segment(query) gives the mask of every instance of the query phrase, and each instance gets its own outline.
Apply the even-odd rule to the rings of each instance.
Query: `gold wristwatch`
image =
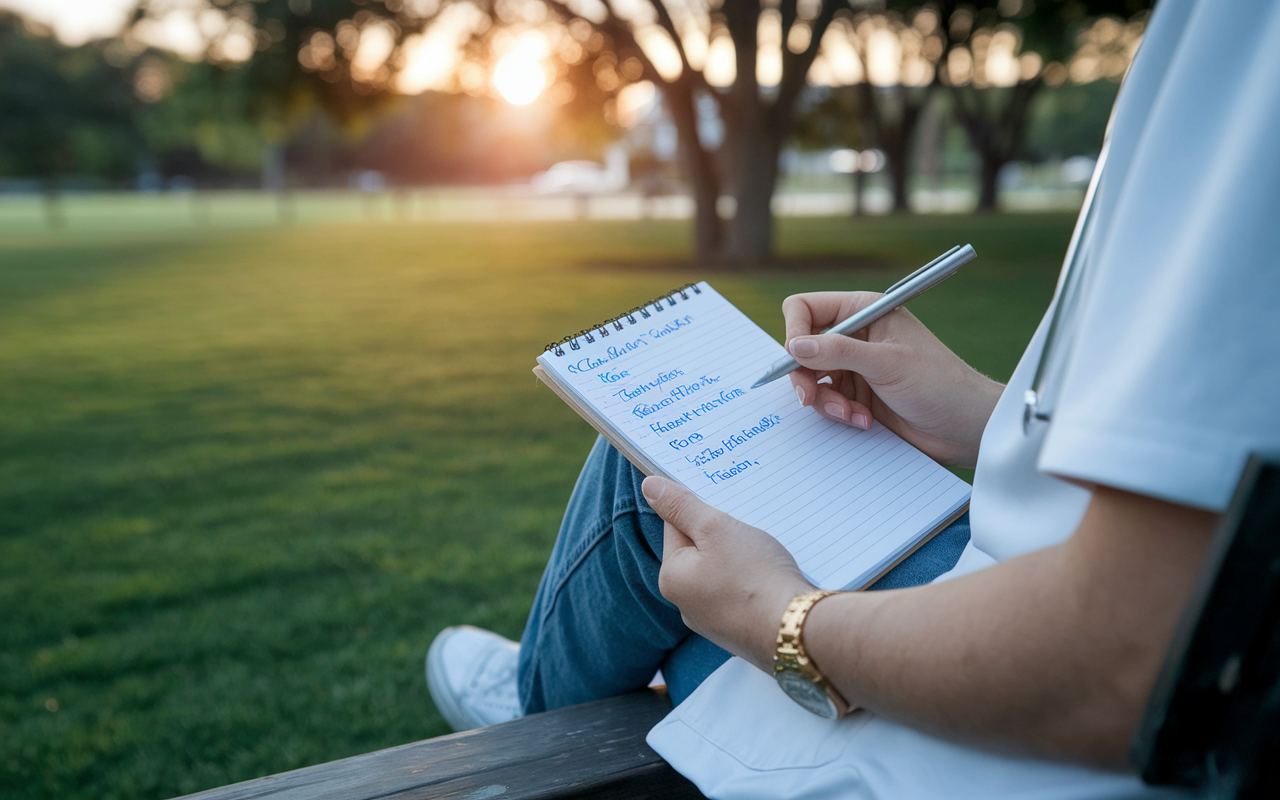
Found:
[[[849,711],[848,704],[817,667],[805,651],[802,640],[804,624],[810,611],[817,602],[838,592],[819,590],[797,596],[791,601],[783,615],[776,641],[774,660],[774,676],[782,690],[800,705],[814,714],[829,719],[838,719]]]

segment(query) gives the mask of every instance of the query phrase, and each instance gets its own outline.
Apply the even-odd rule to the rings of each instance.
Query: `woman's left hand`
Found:
[[[794,559],[777,540],[766,532],[741,522],[707,505],[679,484],[661,477],[648,477],[641,488],[651,507],[665,520],[664,549],[658,585],[663,596],[679,608],[686,624],[694,631],[767,671],[771,671],[777,631],[784,611],[792,598],[814,588],[802,575]]]

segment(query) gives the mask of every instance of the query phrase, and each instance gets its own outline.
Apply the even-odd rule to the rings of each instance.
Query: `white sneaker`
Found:
[[[494,633],[471,626],[446,627],[430,645],[426,658],[426,675],[429,691],[438,710],[456,732],[508,721],[521,716],[516,675],[519,645]]]

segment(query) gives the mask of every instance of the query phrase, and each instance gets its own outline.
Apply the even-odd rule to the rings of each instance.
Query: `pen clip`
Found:
[[[949,257],[961,249],[961,245],[956,245],[950,249],[926,264],[895,283],[883,292],[888,294],[922,274],[940,262]]]

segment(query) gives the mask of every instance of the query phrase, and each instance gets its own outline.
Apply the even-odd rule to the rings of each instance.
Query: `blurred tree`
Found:
[[[126,40],[134,48],[172,15],[193,20],[204,33],[200,64],[185,64],[175,57],[153,65],[174,89],[141,120],[150,142],[173,151],[192,146],[208,163],[243,171],[248,157],[260,161],[264,186],[283,189],[300,176],[285,176],[285,165],[301,163],[313,182],[347,161],[414,179],[457,173],[457,162],[473,154],[469,164],[475,174],[503,175],[528,164],[532,149],[511,136],[485,153],[476,152],[475,142],[494,140],[493,130],[456,131],[458,123],[484,126],[502,117],[492,103],[451,102],[438,97],[411,103],[401,92],[400,73],[409,60],[408,47],[424,44],[419,37],[441,18],[441,5],[417,0],[208,0],[195,6],[184,0],[141,0]],[[555,103],[555,113],[538,120],[537,129],[553,141],[599,144],[616,136],[616,128],[605,119],[616,90],[599,93],[589,60],[561,65],[559,78],[569,92]],[[494,37],[486,34],[490,25],[472,25],[465,55],[484,64],[487,77]],[[439,159],[426,152],[432,146],[458,146]],[[356,142],[373,133],[382,152]],[[470,15],[472,23],[483,16],[472,6]],[[447,117],[423,117],[426,108]],[[455,80],[454,88],[479,93]],[[292,140],[288,161],[283,147]],[[443,26],[458,26],[456,17]],[[410,158],[408,167],[396,157]]]
[[[1004,165],[1024,154],[1033,101],[1044,87],[1061,85],[1068,78],[1080,84],[1104,77],[1119,81],[1136,52],[1151,3],[1146,0],[998,0],[976,3],[945,0],[936,6],[943,22],[937,34],[945,40],[944,55],[937,76],[939,83],[946,85],[953,101],[954,112],[979,157],[979,210],[995,210],[998,200],[998,177]]]
[[[771,258],[773,247],[772,197],[777,181],[780,149],[792,131],[796,104],[823,37],[837,11],[847,7],[847,0],[725,0],[719,3],[674,3],[658,0],[626,5],[612,0],[591,3],[569,0],[484,0],[478,4],[494,25],[522,25],[542,17],[538,5],[581,43],[598,87],[609,91],[629,82],[650,81],[660,91],[677,133],[678,155],[695,200],[694,241],[699,259],[751,264]],[[722,222],[717,207],[722,193],[735,200],[735,214]],[[721,62],[715,52],[728,54]]]
[[[1023,156],[1033,161],[1056,160],[1078,155],[1096,156],[1100,151],[1105,128],[1120,85],[1112,80],[1102,79],[1079,85],[1069,81],[1060,85],[1047,87],[1041,91],[1031,113]]]
[[[895,210],[907,210],[914,138],[925,109],[940,90],[948,92],[948,106],[978,157],[979,208],[996,208],[999,172],[1011,159],[1029,156],[1027,136],[1035,101],[1045,86],[1088,82],[1104,77],[1119,81],[1139,44],[1148,2],[1144,0],[1092,0],[1085,2],[1050,0],[985,0],[978,2],[891,0],[872,9],[835,18],[813,77],[838,87],[827,102],[814,105],[808,113],[820,116],[856,112],[877,146],[886,153]],[[1088,114],[1088,125],[1075,119],[1068,127],[1087,139],[1102,132],[1095,113]],[[856,103],[843,96],[850,88],[860,96]]]
[[[802,100],[793,139],[803,148],[810,149],[839,148],[860,151],[871,147],[878,139],[869,132],[870,114],[861,107],[866,97],[857,86],[816,87],[806,102]],[[859,164],[851,161],[850,165],[856,169],[851,173],[852,215],[862,215],[866,173]]]
[[[772,258],[774,235],[771,201],[776,186],[780,149],[792,131],[796,103],[832,18],[846,5],[838,0],[782,0],[774,5],[756,0],[725,0],[717,6],[698,4],[669,4],[662,0],[650,0],[651,13],[626,16],[606,0],[606,14],[591,26],[614,42],[622,57],[639,59],[646,79],[653,81],[662,93],[678,134],[680,158],[696,202],[695,245],[700,258],[749,263]],[[733,51],[731,75],[708,76],[709,51],[717,47]],[[719,196],[725,191],[735,199],[735,214],[722,224],[717,208]],[[675,63],[657,63],[640,45],[642,38],[655,53],[675,49]],[[559,3],[549,3],[565,18],[585,19]],[[699,59],[691,58],[690,44],[702,51]],[[718,117],[718,132],[707,122]]]
[[[48,32],[8,12],[0,12],[0,143],[0,175],[40,179],[43,186],[47,221],[53,226],[61,223],[59,180],[70,174],[91,175],[118,180],[132,175],[143,149],[131,119],[137,105],[128,73],[104,61],[102,42],[69,49],[56,42]]]
[[[137,124],[161,172],[198,176],[207,180],[211,174],[244,174],[259,171],[265,141],[260,121],[245,114],[252,101],[252,89],[245,73],[216,64],[187,62],[171,54],[148,51],[136,58],[138,75],[146,75],[146,90],[141,92],[144,105],[137,117]]]
[[[459,83],[468,90],[483,82],[498,34],[547,24],[562,30],[558,90],[568,111],[561,119],[589,116],[591,109],[601,109],[606,125],[616,114],[616,93],[627,84],[648,79],[661,91],[678,133],[680,159],[696,200],[695,243],[700,258],[750,262],[769,258],[773,240],[771,201],[777,178],[779,152],[792,127],[794,107],[828,24],[847,0],[784,0],[775,6],[759,0],[728,0],[714,7],[696,4],[669,7],[664,0],[624,8],[608,0],[601,5],[578,5],[578,0],[480,0],[448,4],[391,0],[205,0],[214,23],[201,16],[201,26],[208,29],[205,60],[238,71],[246,85],[244,117],[256,120],[265,141],[280,141],[300,127],[309,108],[321,107],[347,131],[366,126],[371,112],[387,103],[408,36],[424,31],[449,8],[480,9],[479,19],[473,20],[471,74],[460,68]],[[134,28],[156,24],[172,13],[191,13],[190,4],[172,0],[143,0]],[[731,50],[727,75],[707,77],[707,49]],[[736,200],[736,213],[723,223],[717,211],[719,197],[726,192]],[[690,47],[700,47],[703,55],[691,57]]]
[[[246,120],[267,148],[262,154],[265,179],[284,189],[284,177],[280,170],[283,144],[319,110],[332,119],[343,133],[353,136],[367,132],[378,114],[402,100],[393,83],[406,40],[429,26],[437,13],[425,4],[392,0],[208,0],[203,9],[181,0],[140,0],[129,31],[135,42],[174,15],[193,16],[204,36],[202,47],[203,65],[192,67],[187,79],[190,83],[149,129],[158,137],[167,126],[175,138],[189,137],[203,153],[231,164],[242,161],[249,140],[239,123]]]
[[[823,81],[849,87],[858,96],[855,103],[844,102],[860,115],[871,140],[885,155],[895,211],[909,211],[908,182],[911,166],[911,149],[918,126],[937,86],[937,66],[943,54],[944,42],[936,33],[939,26],[938,12],[931,6],[898,9],[838,16],[833,23],[820,65]],[[831,49],[842,45],[852,57],[841,60]],[[820,113],[839,113],[838,106],[815,109]]]
[[[913,167],[914,140],[925,110],[941,90],[949,93],[944,107],[957,120],[977,155],[980,209],[996,207],[999,171],[1012,159],[1028,156],[1027,137],[1035,103],[1044,87],[1109,78],[1117,82],[1130,62],[1141,35],[1146,2],[1128,0],[1080,2],[1001,0],[978,2],[891,0],[872,9],[836,16],[810,79],[835,86],[824,101],[807,108],[805,126],[809,131],[840,126],[869,140],[885,152],[895,210],[908,211],[908,183]],[[1081,100],[1096,98],[1100,105],[1065,125],[1076,137],[1091,141],[1100,136],[1110,104],[1105,90],[1073,95],[1072,107],[1083,113]],[[848,137],[838,144],[853,147]],[[1043,124],[1038,139],[1045,141]]]

